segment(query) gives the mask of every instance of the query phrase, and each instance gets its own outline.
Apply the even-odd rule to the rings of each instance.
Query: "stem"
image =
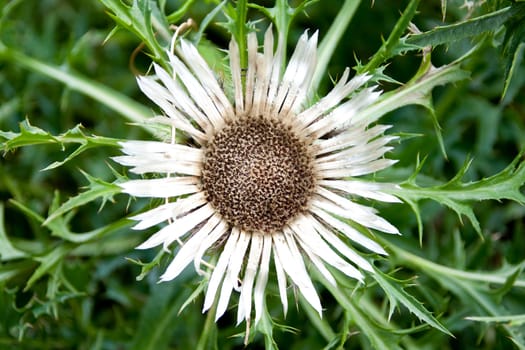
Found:
[[[205,350],[211,348],[209,345],[210,339],[210,335],[216,331],[216,326],[214,318],[216,313],[216,307],[218,303],[214,302],[211,308],[207,312],[206,320],[205,321],[202,332],[197,345],[195,349],[198,350]]]
[[[375,69],[379,66],[386,60],[391,57],[391,53],[393,48],[398,44],[399,40],[405,31],[413,17],[416,13],[417,8],[419,4],[420,0],[412,0],[408,5],[403,13],[401,18],[397,22],[389,36],[387,40],[383,44],[370,61],[361,71],[369,72]]]
[[[237,15],[237,42],[239,46],[239,52],[240,56],[241,68],[247,68],[247,40],[246,42],[247,36],[246,30],[247,8],[247,0],[239,0],[236,7]]]

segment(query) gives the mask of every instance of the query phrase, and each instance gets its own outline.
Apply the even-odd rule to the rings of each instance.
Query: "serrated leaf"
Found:
[[[385,63],[390,58],[399,53],[408,50],[409,48],[416,49],[420,48],[414,45],[411,46],[400,40],[401,37],[408,27],[416,13],[420,0],[411,0],[403,12],[403,13],[390,33],[388,38],[374,55],[367,65],[358,70],[358,73],[366,73],[374,70]]]
[[[435,328],[448,335],[453,336],[452,333],[441,324],[423,305],[423,304],[416,299],[410,294],[405,291],[400,285],[402,281],[397,280],[385,274],[376,268],[375,273],[371,275],[378,283],[384,291],[390,301],[390,315],[392,314],[398,302],[405,306],[408,310],[420,319],[432,327]]]
[[[90,175],[82,171],[83,174],[89,182],[88,186],[88,190],[79,194],[76,196],[72,197],[60,206],[60,207],[50,214],[43,224],[45,226],[49,226],[51,222],[60,216],[78,207],[97,199],[102,198],[103,204],[108,200],[112,200],[113,196],[121,192],[121,188],[115,184],[106,182]]]
[[[361,330],[364,335],[372,345],[373,348],[379,350],[394,350],[400,349],[395,338],[392,337],[392,333],[388,333],[383,329],[379,328],[360,307],[356,305],[357,301],[347,295],[343,290],[327,281],[317,272],[312,272],[317,275],[317,279],[323,283],[324,287],[330,291],[340,305],[342,306],[352,319],[354,324]]]
[[[52,249],[44,256],[34,258],[35,261],[39,262],[39,266],[33,273],[28,280],[25,286],[24,291],[29,290],[34,284],[36,282],[46,274],[51,272],[57,265],[70,251],[72,247],[66,244],[62,244]]]
[[[47,144],[62,144],[56,137],[45,131],[37,127],[31,125],[29,121],[25,120],[19,124],[20,129],[20,133],[10,132],[6,132],[0,131],[0,135],[4,140],[2,143],[2,147],[5,152],[11,151],[17,148],[30,145]]]
[[[140,274],[136,278],[137,281],[140,281],[144,279],[151,270],[155,267],[159,266],[161,258],[162,258],[165,252],[164,250],[160,250],[152,261],[146,263],[136,260],[128,258],[126,259],[129,261],[141,266],[141,270]]]
[[[98,0],[110,10],[109,14],[116,23],[126,29],[134,33],[150,50],[153,56],[153,59],[163,65],[167,60],[165,48],[171,37],[165,15],[162,14],[155,1],[147,0],[133,0],[129,6],[119,0]],[[159,42],[158,38],[164,39],[164,46]]]
[[[502,26],[506,22],[515,17],[521,16],[525,9],[523,4],[516,4],[500,10],[492,12],[488,14],[461,22],[446,26],[436,27],[425,33],[409,35],[404,43],[422,48],[428,46],[434,47],[440,45],[449,43],[458,40],[479,35],[483,33],[494,31]]]
[[[470,161],[466,162],[455,177],[445,184],[428,187],[420,187],[416,183],[412,175],[405,183],[401,184],[399,189],[393,188],[388,191],[404,200],[405,202],[410,203],[413,210],[418,210],[414,204],[423,199],[430,199],[447,206],[453,210],[461,217],[462,215],[467,217],[479,235],[481,235],[481,229],[479,223],[471,206],[471,202],[487,200],[499,200],[506,199],[515,201],[520,204],[525,204],[525,197],[521,191],[522,186],[525,184],[525,162],[521,162],[522,155],[520,153],[510,165],[499,173],[490,177],[474,182],[466,183],[460,182],[469,167]],[[416,173],[421,169],[418,166]]]

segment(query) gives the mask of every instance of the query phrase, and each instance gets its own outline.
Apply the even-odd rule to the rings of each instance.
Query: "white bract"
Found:
[[[321,303],[308,272],[309,263],[330,283],[337,284],[328,266],[360,282],[364,278],[362,271],[373,272],[373,267],[349,241],[375,253],[385,255],[386,251],[357,226],[397,234],[397,229],[377,214],[375,209],[352,201],[355,196],[385,202],[399,202],[385,190],[395,185],[361,180],[357,177],[379,171],[396,163],[383,157],[392,148],[387,145],[397,137],[382,135],[389,126],[377,125],[357,117],[361,111],[377,102],[380,92],[374,87],[365,87],[371,76],[361,74],[349,80],[348,68],[332,90],[315,104],[308,106],[310,83],[316,67],[317,33],[309,37],[306,32],[302,35],[286,68],[282,70],[284,42],[279,42],[275,51],[271,27],[265,34],[263,49],[260,53],[255,33],[248,34],[247,67],[241,67],[238,44],[232,39],[229,48],[229,60],[234,90],[225,94],[214,73],[191,43],[181,40],[177,55],[168,52],[172,73],[154,64],[155,75],[137,78],[140,88],[165,113],[162,122],[167,122],[193,140],[192,145],[150,141],[129,141],[121,143],[125,155],[113,158],[136,174],[163,173],[162,178],[131,180],[121,183],[122,191],[136,197],[169,198],[166,203],[133,217],[138,222],[134,229],[144,229],[166,222],[162,228],[137,248],[144,249],[160,246],[174,251],[174,257],[161,278],[163,282],[174,279],[192,262],[198,274],[206,274],[210,255],[219,254],[208,278],[204,306],[204,312],[217,302],[216,319],[225,313],[234,290],[239,293],[237,321],[251,320],[253,304],[256,324],[261,318],[264,308],[266,287],[273,268],[276,277],[284,313],[287,309],[287,283],[291,283],[320,315]]]

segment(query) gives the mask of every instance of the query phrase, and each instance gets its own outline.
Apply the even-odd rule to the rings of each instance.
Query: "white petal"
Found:
[[[257,55],[257,66],[254,99],[254,108],[253,115],[263,115],[268,99],[268,90],[270,82],[273,62],[273,37],[272,28],[271,24],[265,33],[264,42],[264,55]]]
[[[227,308],[231,294],[233,289],[238,290],[238,277],[245,255],[246,249],[250,240],[250,236],[242,231],[240,233],[239,239],[236,244],[235,248],[230,257],[226,273],[222,286],[217,307],[215,321],[223,315]]]
[[[184,63],[176,56],[168,52],[170,63],[175,72],[185,86],[188,92],[187,92],[192,98],[194,102],[204,113],[214,127],[214,128],[219,129],[223,124],[225,116],[222,116],[215,105],[213,101],[201,84],[188,69]]]
[[[398,160],[384,159],[383,158],[364,164],[355,165],[349,168],[330,169],[326,170],[319,171],[321,178],[337,178],[354,177],[374,173],[389,167],[398,162],[396,161]]]
[[[288,307],[287,291],[287,287],[286,276],[278,254],[274,247],[273,252],[274,250],[274,264],[276,272],[277,279],[279,290],[280,297],[284,315],[286,316]],[[272,246],[273,248],[273,243]]]
[[[402,202],[398,198],[392,195],[385,193],[389,189],[394,189],[399,186],[388,183],[381,183],[356,180],[319,180],[318,185],[332,188],[340,190],[350,194],[359,196],[384,202],[397,203]]]
[[[131,172],[136,174],[157,173],[174,173],[190,175],[200,175],[202,167],[200,163],[192,162],[175,161],[167,159],[161,155],[152,155],[147,157],[137,156],[119,156],[111,158],[115,161],[125,166],[134,166],[130,170]]]
[[[250,319],[252,302],[252,294],[254,281],[258,270],[261,257],[261,253],[263,248],[263,235],[259,234],[252,234],[250,250],[248,259],[244,273],[240,296],[239,297],[239,303],[237,317],[237,325],[244,319]]]
[[[386,251],[377,243],[371,239],[365,236],[360,232],[341,221],[335,218],[322,210],[314,210],[313,213],[320,218],[327,224],[345,234],[348,238],[366,248],[378,254],[387,255]]]
[[[208,204],[200,208],[179,219],[176,220],[153,235],[143,243],[136,248],[139,249],[148,249],[163,244],[165,247],[195,228],[199,224],[210,217],[213,213],[213,208]]]
[[[322,307],[318,295],[307,272],[300,253],[296,246],[293,238],[287,238],[291,235],[279,234],[276,233],[272,236],[274,244],[274,249],[278,256],[284,270],[298,288],[300,292],[308,303],[321,315]]]
[[[376,125],[371,128],[365,130],[365,125],[360,124],[358,125],[354,125],[346,131],[328,139],[321,139],[316,141],[315,144],[317,147],[317,155],[328,153],[369,142],[371,140],[382,134],[392,126],[388,125]]]
[[[212,126],[209,120],[195,104],[184,88],[180,84],[173,75],[173,77],[158,65],[154,63],[155,72],[169,91],[170,95],[167,99],[181,112],[180,116],[188,120],[194,120],[206,133],[210,130]]]
[[[202,140],[205,136],[204,134],[192,126],[190,120],[196,120],[203,130],[207,130],[209,123],[201,121],[206,119],[201,117],[196,113],[192,113],[190,118],[188,113],[184,114],[185,110],[178,101],[186,99],[185,92],[171,76],[159,66],[154,63],[154,67],[158,77],[162,79],[163,86],[157,82],[153,76],[143,77],[137,77],[137,82],[143,93],[162,109],[175,123],[176,127],[187,132],[198,140]],[[183,96],[178,99],[173,96]]]
[[[274,104],[272,114],[278,114],[282,116],[287,116],[289,112],[295,110],[302,102],[306,96],[307,90],[312,77],[316,62],[316,54],[317,32],[309,39],[306,30],[297,43],[296,48],[288,64],[280,85],[277,97]]]
[[[130,180],[118,185],[124,190],[122,191],[136,197],[142,197],[165,198],[178,196],[193,193],[200,191],[198,184],[198,179],[194,177],[171,177],[169,178],[138,180]]]
[[[229,48],[230,66],[234,88],[235,98],[235,102],[236,114],[240,115],[244,113],[244,106],[243,89],[241,77],[241,71],[240,60],[239,49],[238,45],[233,38],[230,42]]]
[[[187,240],[177,253],[173,260],[169,265],[164,273],[160,278],[161,281],[167,281],[175,279],[186,267],[193,259],[196,252],[205,236],[209,234],[217,225],[221,219],[217,216],[212,216],[198,232],[191,236],[191,238]]]
[[[270,255],[271,257],[272,240],[270,235],[263,235],[263,242],[262,255],[261,260],[254,291],[255,322],[256,325],[262,317],[263,312],[265,291],[268,279],[269,269]]]
[[[330,111],[334,107],[336,106],[353,91],[360,87],[368,81],[371,76],[365,74],[357,76],[347,82],[349,75],[349,70],[347,67],[336,85],[334,87],[329,93],[315,104],[302,112],[297,116],[297,120],[303,128],[305,128],[324,114]]]
[[[134,140],[132,141],[119,142],[122,148],[122,152],[128,155],[135,156],[142,156],[144,157],[157,154],[163,155],[167,159],[177,161],[202,162],[203,152],[201,149],[178,144],[172,144],[164,142]]]
[[[310,84],[314,74],[317,61],[317,50],[318,32],[316,31],[308,41],[305,50],[304,56],[298,58],[297,70],[293,75],[293,83],[281,108],[284,113],[283,117],[291,116],[299,110],[306,98],[311,98]],[[288,66],[293,65],[292,61],[294,57],[292,56]],[[295,95],[292,99],[291,95]],[[284,79],[286,78],[286,73]]]
[[[316,230],[322,237],[322,238],[349,260],[351,261],[359,267],[369,272],[373,272],[373,268],[371,264],[364,258],[357,253],[352,249],[344,242],[338,238],[335,234],[316,219],[312,217],[309,218],[310,223],[314,226]]]
[[[172,212],[173,208],[177,203],[166,203],[168,204],[161,205],[155,208],[131,217],[132,221],[133,220],[141,221],[131,228],[137,230],[142,230],[156,225],[173,217]]]
[[[241,231],[240,237],[235,250],[232,254],[228,267],[227,276],[225,282],[227,278],[237,292],[240,290],[239,281],[239,273],[246,256],[246,251],[249,244],[251,238],[251,234]]]
[[[233,107],[224,93],[213,73],[206,62],[198,52],[194,45],[185,40],[181,40],[181,49],[186,63],[193,71],[195,75],[199,80],[202,85],[201,85],[207,92],[222,116],[234,117]]]
[[[215,299],[217,293],[218,287],[224,276],[229,260],[234,249],[236,245],[240,234],[239,230],[234,228],[231,233],[226,243],[212,274],[207,286],[207,290],[203,307],[203,312],[210,309]],[[222,314],[217,316],[220,317]]]
[[[311,254],[319,257],[327,263],[340,270],[348,276],[356,279],[362,281],[363,275],[354,267],[344,260],[334,252],[332,248],[327,245],[309,222],[311,220],[306,220],[303,218],[290,225],[303,249]],[[330,281],[330,277],[326,279]]]
[[[311,124],[304,130],[304,134],[318,138],[334,130],[339,130],[348,128],[353,121],[354,116],[358,114],[359,111],[375,102],[380,97],[380,92],[374,91],[374,87],[362,91],[356,96],[336,108],[327,116],[316,121]]]
[[[316,159],[316,163],[323,167],[329,168],[344,167],[350,167],[357,164],[365,164],[379,158],[383,157],[386,152],[392,150],[392,147],[384,146],[391,141],[398,138],[395,136],[384,136],[371,141],[371,142],[359,144],[353,147],[328,155],[324,155]]]
[[[281,66],[284,59],[284,54],[286,46],[286,37],[280,34],[279,38],[276,51],[272,61],[271,68],[271,73],[270,80],[268,88],[268,92],[266,100],[266,104],[264,110],[264,115],[271,116],[276,116],[280,108],[275,108],[275,100],[277,96],[279,86],[279,82],[281,77]],[[269,29],[269,33],[267,32],[268,36],[271,36],[272,45],[273,47],[273,32]]]
[[[399,234],[399,231],[387,221],[381,217],[375,214],[375,210],[369,207],[355,203],[326,189],[317,186],[316,192],[330,201],[325,201],[321,199],[313,199],[314,205],[339,216],[350,219],[366,227],[379,230],[388,233],[392,233]]]
[[[256,69],[257,55],[257,38],[255,32],[250,32],[247,37],[248,53],[248,65],[246,74],[245,85],[245,108],[246,112],[250,113],[252,108],[254,95],[254,89]]]
[[[221,220],[211,233],[203,239],[201,243],[194,256],[194,267],[198,274],[204,274],[200,267],[204,253],[224,235],[225,235],[228,229],[228,225],[222,220]]]

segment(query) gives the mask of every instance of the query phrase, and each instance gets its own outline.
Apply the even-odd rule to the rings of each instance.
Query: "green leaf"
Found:
[[[153,59],[164,66],[167,61],[165,50],[171,38],[166,17],[159,9],[156,1],[146,0],[133,0],[131,6],[128,6],[123,2],[119,0],[98,0],[110,10],[109,14],[118,25],[134,33],[149,48],[153,55]],[[159,43],[156,33],[160,37],[164,39],[163,43]]]
[[[127,96],[103,84],[72,71],[45,63],[30,57],[14,49],[4,47],[0,52],[0,61],[5,60],[33,71],[39,73],[64,84],[71,89],[82,93],[107,106],[128,120],[137,124],[154,135],[159,135],[158,130],[147,124],[148,120],[153,114],[149,109]]]
[[[59,140],[48,132],[45,131],[37,127],[32,126],[27,119],[19,124],[20,128],[20,133],[0,131],[0,136],[3,140],[2,143],[2,147],[5,152],[7,152],[23,146],[43,144],[62,144]]]
[[[499,28],[513,17],[522,17],[525,11],[525,4],[515,4],[515,5],[475,18],[470,19],[462,22],[446,26],[437,27],[425,33],[409,35],[406,39],[403,44],[421,48],[428,46],[434,47],[440,45],[449,43],[458,40],[479,35],[485,33],[493,31]]]
[[[358,73],[364,73],[371,72],[386,62],[386,60],[409,47],[400,46],[400,39],[404,32],[405,32],[416,13],[420,0],[411,0],[407,6],[399,20],[397,21],[388,38],[374,55],[366,66],[358,68]],[[416,49],[416,46],[411,47]]]
[[[514,315],[494,316],[490,317],[484,316],[486,317],[480,316],[471,316],[465,318],[468,320],[489,323],[507,323],[511,326],[520,326],[525,324],[525,314],[520,315]]]
[[[372,105],[362,110],[354,121],[364,120],[368,120],[370,123],[377,120],[385,114],[401,107],[414,104],[421,105],[427,108],[431,108],[430,98],[432,89],[437,86],[454,82],[465,79],[469,77],[469,73],[461,69],[458,63],[453,64],[436,68],[432,66],[428,58],[423,60],[420,70],[416,76],[409,82],[403,86],[382,95],[380,99]]]
[[[8,237],[5,230],[4,211],[4,206],[3,202],[0,202],[0,261],[5,262],[11,260],[28,257],[27,253],[13,246]]]
[[[56,247],[52,249],[46,254],[42,256],[33,259],[39,263],[38,267],[30,277],[25,286],[24,291],[29,290],[34,284],[36,282],[46,274],[52,274],[56,267],[71,250],[72,246],[65,244],[61,244]]]
[[[1,144],[4,151],[11,151],[20,147],[44,144],[57,144],[64,150],[66,144],[81,144],[63,160],[58,162],[54,162],[42,170],[51,170],[66,163],[85,151],[93,148],[109,146],[118,147],[119,140],[105,137],[95,136],[87,136],[82,131],[82,126],[78,125],[64,133],[60,135],[52,135],[48,132],[32,125],[26,120],[19,124],[20,129],[20,133],[0,131],[0,140],[3,139]]]
[[[421,320],[431,326],[450,336],[454,336],[424,307],[422,303],[415,299],[412,295],[408,293],[400,286],[403,282],[383,273],[379,270],[375,268],[375,272],[372,276],[378,283],[384,291],[390,302],[389,319],[393,312],[395,307],[397,306],[398,302],[405,306],[409,311],[415,315]]]
[[[88,181],[89,182],[88,189],[74,197],[72,197],[64,203],[57,209],[51,213],[48,218],[44,221],[43,225],[48,226],[58,217],[74,209],[97,199],[102,198],[102,206],[108,200],[112,200],[113,196],[121,192],[121,188],[115,184],[106,182],[81,171]]]
[[[170,341],[170,337],[166,336],[172,326],[173,323],[177,318],[180,305],[172,300],[179,290],[179,286],[175,283],[163,283],[153,287],[149,297],[141,312],[138,328],[134,333],[132,344],[130,350],[156,350],[167,349]]]
[[[525,196],[521,193],[521,188],[525,182],[525,162],[520,162],[522,155],[518,155],[510,165],[499,173],[490,177],[474,182],[466,183],[460,182],[469,167],[470,162],[466,162],[455,177],[445,184],[429,187],[420,187],[413,181],[413,177],[400,185],[400,188],[388,190],[393,194],[411,204],[412,210],[417,210],[414,204],[423,199],[431,199],[448,207],[455,211],[460,217],[463,215],[467,217],[481,237],[481,228],[472,208],[471,202],[475,201],[494,200],[499,200],[506,199],[515,201],[521,204],[525,204]]]
[[[400,349],[395,338],[389,333],[377,326],[373,320],[358,306],[359,301],[355,299],[344,290],[338,286],[333,285],[327,281],[317,273],[316,274],[318,279],[330,292],[345,311],[357,327],[361,330],[363,334],[370,343],[374,349],[381,350],[391,350]]]
[[[516,78],[518,73],[518,69],[523,61],[523,57],[525,49],[525,25],[523,24],[525,19],[525,9],[520,17],[513,18],[507,25],[504,42],[503,57],[505,64],[505,81],[501,99],[505,100],[507,93],[512,86],[513,78]]]

